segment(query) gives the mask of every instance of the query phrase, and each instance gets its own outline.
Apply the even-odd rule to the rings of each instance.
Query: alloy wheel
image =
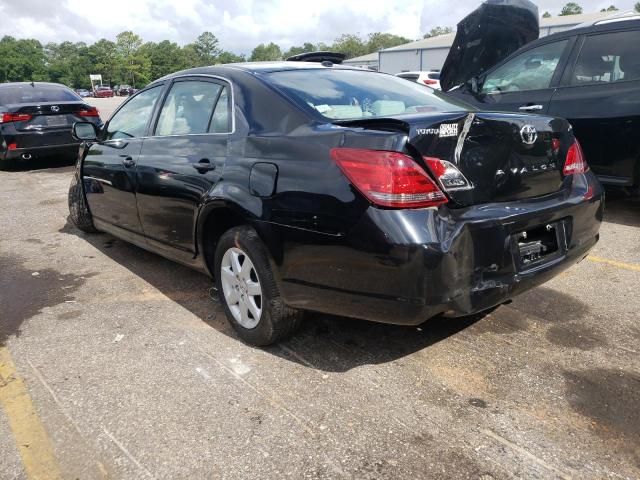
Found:
[[[227,305],[235,320],[243,327],[249,329],[255,328],[259,323],[262,312],[262,288],[255,267],[247,254],[236,246],[228,249],[223,256],[220,269],[220,276],[223,292]]]

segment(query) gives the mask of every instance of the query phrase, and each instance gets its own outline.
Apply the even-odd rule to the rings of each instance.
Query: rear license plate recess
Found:
[[[556,221],[532,227],[518,232],[512,236],[512,244],[514,248],[519,268],[519,270],[526,270],[553,260],[563,255],[565,250],[565,230],[563,221]]]

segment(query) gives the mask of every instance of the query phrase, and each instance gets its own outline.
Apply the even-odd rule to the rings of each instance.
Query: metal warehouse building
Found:
[[[404,71],[419,71],[440,69],[444,62],[455,37],[455,33],[424,39],[387,49],[371,54],[346,60],[345,64],[356,66],[364,66],[388,73],[398,73]],[[583,23],[591,23],[611,16],[613,12],[598,12],[585,14],[544,18],[540,19],[540,37],[573,28]]]

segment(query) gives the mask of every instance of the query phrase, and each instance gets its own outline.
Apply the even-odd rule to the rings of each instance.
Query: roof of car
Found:
[[[334,64],[328,66],[318,62],[279,61],[269,61],[267,62],[253,62],[237,63],[221,64],[204,67],[200,67],[174,72],[156,80],[159,81],[179,76],[205,74],[209,74],[213,75],[233,71],[244,71],[250,73],[267,73],[279,71],[298,70],[325,69],[353,70],[360,71],[369,71],[364,69],[353,66]]]
[[[69,88],[64,85],[59,83],[47,82],[8,82],[6,83],[0,83],[0,88],[8,87],[23,86],[54,86],[56,87]]]
[[[640,29],[640,17],[624,17],[619,17],[602,19],[594,23],[584,23],[573,28],[542,37],[521,47],[523,48],[528,47],[553,40],[585,34],[620,29]]]

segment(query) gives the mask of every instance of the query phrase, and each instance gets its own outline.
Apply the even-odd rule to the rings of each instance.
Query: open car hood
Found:
[[[528,0],[486,0],[483,4],[458,23],[455,39],[443,66],[440,77],[441,88],[445,92],[465,82],[490,68],[524,45],[539,37],[539,19],[537,6]]]

